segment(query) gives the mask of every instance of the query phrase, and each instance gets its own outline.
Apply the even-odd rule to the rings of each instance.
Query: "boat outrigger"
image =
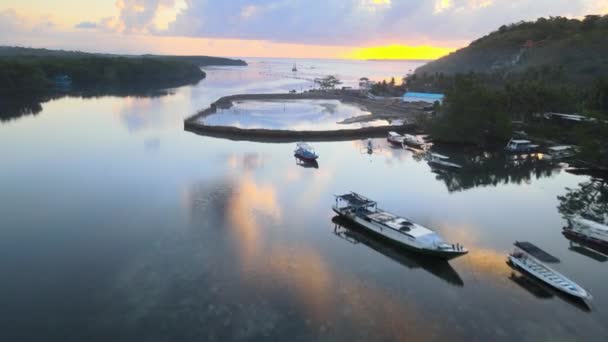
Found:
[[[399,245],[420,253],[444,259],[451,259],[468,253],[468,250],[459,244],[450,244],[446,242],[435,232],[418,224],[414,223],[407,219],[379,209],[376,202],[356,193],[353,192],[342,195],[336,196],[336,202],[332,209],[340,216],[361,226],[367,230],[377,234]]]
[[[536,257],[534,251],[526,246],[535,246],[528,243],[523,243],[515,242],[515,251],[509,254],[507,262],[512,266],[530,275],[547,284],[553,288],[563,292],[571,296],[585,300],[593,298],[586,290],[565,276],[551,268]]]
[[[318,158],[318,156],[314,149],[309,144],[302,142],[296,144],[296,149],[294,152],[295,157],[304,161],[311,162],[315,162]]]

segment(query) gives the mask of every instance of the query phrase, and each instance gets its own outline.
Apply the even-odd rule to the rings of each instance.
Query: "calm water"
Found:
[[[373,125],[389,125],[386,120],[375,120],[371,122],[347,124],[341,121],[354,117],[371,115],[371,113],[357,106],[343,103],[337,100],[284,100],[282,101],[242,101],[234,103],[230,109],[220,109],[215,113],[199,119],[206,125],[217,126],[229,126],[250,129],[257,128],[304,131],[350,129]]]
[[[383,139],[375,139],[373,154],[367,154],[362,141],[314,143],[320,157],[318,169],[298,166],[292,156],[294,145],[235,142],[184,133],[182,120],[221,96],[235,93],[287,91],[311,86],[309,79],[330,71],[351,83],[363,75],[375,79],[401,76],[417,65],[400,63],[298,61],[299,74],[291,75],[292,61],[253,61],[248,68],[208,68],[208,78],[196,86],[174,89],[172,95],[150,98],[141,97],[63,98],[44,103],[41,113],[0,123],[0,223],[0,270],[0,329],[3,341],[50,341],[289,340],[411,340],[420,339],[483,340],[558,340],[605,341],[608,337],[608,262],[589,250],[572,247],[560,232],[565,223],[558,210],[559,197],[577,191],[580,183],[592,181],[541,161],[506,161],[504,156],[472,154],[457,150],[441,151],[468,165],[460,175],[432,170],[417,154],[390,148]],[[332,218],[332,195],[353,190],[377,199],[383,207],[438,230],[445,238],[461,242],[471,250],[470,255],[441,264],[396,251]],[[511,272],[504,260],[514,240],[527,240],[538,244],[562,260],[555,267],[591,291],[594,297],[591,313]]]

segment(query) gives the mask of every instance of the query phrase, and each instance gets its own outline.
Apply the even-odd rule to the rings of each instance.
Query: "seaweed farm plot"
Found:
[[[261,101],[255,100],[235,101],[230,108],[219,109],[214,113],[197,119],[197,123],[209,126],[217,126],[232,127],[244,129],[258,129],[304,131],[318,131],[348,129],[354,129],[368,127],[386,126],[390,123],[385,120],[375,120],[351,123],[344,123],[343,121],[354,117],[367,116],[372,114],[356,105],[342,103],[338,100],[325,99],[313,100],[307,99],[305,100],[267,100]]]

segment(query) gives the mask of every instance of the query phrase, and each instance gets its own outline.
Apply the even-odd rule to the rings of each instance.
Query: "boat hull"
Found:
[[[309,162],[313,162],[317,160],[318,158],[319,157],[315,155],[313,156],[309,156],[296,153],[295,152],[294,156],[299,159],[305,161]]]
[[[572,229],[564,228],[562,232],[565,237],[572,240],[581,242],[587,244],[600,251],[604,253],[608,253],[608,241],[601,240],[581,233],[576,231]]]
[[[519,271],[536,279],[556,290],[560,291],[560,292],[569,296],[583,300],[588,300],[592,298],[588,293],[584,293],[572,291],[569,291],[562,287],[552,282],[546,281],[543,277],[538,275],[527,267],[518,259],[510,255],[507,262],[513,267]]]
[[[468,250],[456,251],[443,251],[424,248],[417,243],[414,238],[409,238],[390,229],[380,227],[357,216],[345,213],[334,207],[333,211],[341,217],[353,223],[378,237],[383,239],[395,245],[420,254],[447,260],[467,254]]]

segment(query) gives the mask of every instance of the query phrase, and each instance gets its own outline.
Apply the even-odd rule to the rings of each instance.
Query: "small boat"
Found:
[[[304,161],[312,162],[317,160],[318,156],[313,148],[309,144],[302,142],[298,143],[295,151],[294,152],[295,157],[300,159]]]
[[[342,195],[336,196],[336,203],[332,208],[339,216],[364,228],[369,232],[374,233],[395,243],[418,253],[428,255],[446,260],[467,254],[468,250],[459,244],[450,244],[446,242],[435,232],[418,224],[414,223],[407,219],[379,209],[376,202],[356,193],[353,192]]]
[[[563,229],[563,234],[567,237],[587,242],[591,244],[599,247],[603,250],[608,250],[608,226],[600,223],[579,217],[574,217],[569,219],[569,225]]]
[[[404,137],[397,133],[392,131],[390,132],[389,132],[387,137],[387,141],[393,145],[398,146],[402,146],[404,142]]]
[[[426,142],[423,141],[414,135],[406,134],[403,136],[403,142],[404,144],[418,149],[422,149],[426,146]]]
[[[454,163],[448,161],[449,157],[447,156],[435,153],[428,152],[425,157],[426,158],[428,163],[432,166],[442,167],[452,169],[461,169],[462,167],[461,165]]]
[[[536,151],[539,147],[539,145],[533,144],[529,140],[525,140],[511,139],[507,144],[505,148],[506,151],[514,153],[529,152]]]
[[[516,243],[515,251],[509,254],[508,258],[508,262],[512,266],[530,275],[555,289],[563,292],[571,296],[585,300],[591,299],[592,297],[587,291],[577,284],[563,275],[548,266],[521,247]]]
[[[570,158],[578,153],[578,148],[575,146],[565,145],[560,146],[555,146],[547,148],[547,153],[543,156],[550,160],[558,160]]]
[[[292,68],[292,72],[297,72],[298,70],[296,65],[295,62]]]

